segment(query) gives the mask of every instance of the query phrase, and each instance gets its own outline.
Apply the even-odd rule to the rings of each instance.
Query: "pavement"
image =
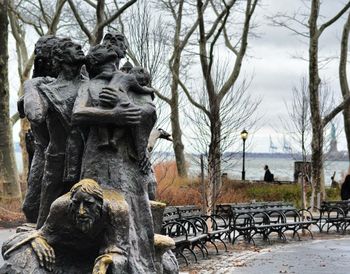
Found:
[[[210,255],[208,259],[199,259],[199,263],[192,263],[187,267],[182,262],[180,265],[181,274],[262,274],[286,273],[307,274],[346,274],[350,273],[350,235],[342,236],[335,234],[331,235],[325,234],[315,234],[315,240],[304,238],[300,241],[289,241],[285,243],[276,242],[271,245],[255,246],[239,243],[233,247],[229,247],[229,251],[225,252],[223,248],[220,249],[220,254],[217,256],[211,248]],[[0,229],[0,244],[10,236],[15,233],[15,229]],[[4,261],[0,255],[0,266]]]
[[[271,245],[260,248],[247,247],[247,249],[231,250],[228,252],[220,251],[221,255],[210,255],[210,259],[202,259],[197,263],[193,263],[187,267],[183,264],[180,264],[181,274],[209,274],[213,273],[218,274],[267,274],[282,273],[311,274],[315,273],[320,274],[346,274],[350,273],[350,236],[344,236],[334,235],[335,238],[329,238],[322,235],[320,239],[310,240],[295,241],[284,243],[274,243]]]
[[[2,247],[2,243],[6,240],[12,235],[16,232],[16,229],[0,229],[0,247]],[[0,265],[2,265],[4,261],[1,255],[0,256]]]

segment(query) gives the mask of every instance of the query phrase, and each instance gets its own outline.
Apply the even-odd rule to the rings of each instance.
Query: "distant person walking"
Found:
[[[345,179],[341,187],[341,198],[342,200],[346,200],[350,199],[350,175],[347,175],[345,178]]]
[[[264,167],[265,173],[264,177],[264,181],[269,182],[275,181],[274,180],[274,176],[270,171],[268,165],[265,165]]]

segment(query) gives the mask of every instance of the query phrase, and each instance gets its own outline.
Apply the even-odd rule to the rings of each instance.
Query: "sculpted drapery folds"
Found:
[[[156,121],[155,107],[148,89],[141,86],[133,75],[128,75],[116,70],[113,48],[106,45],[94,46],[87,55],[87,69],[90,76],[89,83],[82,85],[74,107],[72,121],[78,125],[90,125],[82,162],[82,178],[91,178],[97,180],[103,187],[115,189],[123,194],[129,206],[130,221],[129,238],[130,244],[129,263],[130,273],[155,273],[154,258],[154,236],[151,211],[147,191],[147,185],[152,175],[149,168],[148,159],[140,156],[138,152],[146,151],[148,136]],[[109,143],[101,142],[101,130],[101,126],[108,130]],[[109,98],[109,106],[103,101]]]
[[[45,161],[44,153],[49,141],[49,135],[45,119],[46,118],[37,113],[38,107],[45,102],[39,91],[39,86],[43,83],[47,84],[55,80],[57,76],[57,69],[53,68],[52,47],[58,42],[58,38],[51,35],[47,35],[40,38],[35,45],[35,57],[34,64],[33,79],[27,80],[24,84],[24,96],[21,97],[18,102],[18,109],[21,118],[27,117],[31,125],[31,131],[27,133],[29,138],[34,138],[34,147],[29,151],[35,151],[28,157],[31,159],[30,164],[27,181],[27,190],[23,205],[23,211],[25,214],[28,222],[36,223],[40,204],[41,185],[43,176]]]
[[[170,251],[165,251],[175,245],[170,238],[166,249],[154,246],[156,242],[148,190],[149,183],[154,181],[147,150],[148,139],[156,120],[153,90],[149,85],[149,74],[143,68],[135,67],[128,74],[118,70],[119,60],[125,56],[126,50],[125,37],[119,33],[108,33],[102,44],[92,47],[85,58],[80,45],[67,38],[60,39],[51,37],[47,41],[55,41],[51,48],[38,43],[36,48],[37,54],[50,52],[52,58],[45,58],[36,64],[36,76],[40,75],[40,70],[47,67],[47,75],[56,76],[54,72],[59,71],[57,78],[39,77],[25,83],[26,91],[23,103],[23,111],[30,121],[33,127],[42,126],[46,135],[39,151],[43,168],[36,170],[32,164],[30,176],[42,173],[42,178],[37,183],[41,186],[39,214],[36,229],[24,227],[25,232],[17,234],[3,245],[3,254],[7,261],[0,270],[0,274],[15,270],[19,273],[88,273],[98,274],[115,273],[162,273],[163,266],[172,268],[166,273],[178,273],[177,263]],[[162,260],[168,263],[162,265]],[[167,256],[163,259],[164,251]]]
[[[53,48],[54,64],[58,68],[60,72],[57,79],[47,84],[42,83],[39,88],[40,95],[42,99],[37,115],[33,120],[39,120],[44,118],[49,132],[49,141],[45,153],[45,163],[40,202],[39,216],[37,223],[37,229],[42,226],[49,212],[50,206],[54,200],[67,191],[72,184],[78,180],[80,174],[81,156],[83,149],[83,144],[82,133],[80,129],[71,125],[71,118],[73,106],[77,95],[77,91],[84,80],[80,72],[85,57],[80,45],[74,43],[68,38],[64,38],[59,40]]]

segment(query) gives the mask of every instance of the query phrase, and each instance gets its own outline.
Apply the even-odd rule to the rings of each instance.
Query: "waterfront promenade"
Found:
[[[220,255],[216,255],[211,248],[209,259],[200,259],[198,263],[192,263],[187,267],[182,262],[180,265],[181,274],[266,274],[294,273],[311,274],[345,274],[349,273],[350,265],[350,235],[326,234],[315,233],[315,239],[311,241],[308,237],[299,241],[289,241],[286,243],[281,243],[275,242],[271,245],[257,245],[257,247],[240,242],[233,247],[229,245],[229,251],[227,252],[220,250]],[[16,231],[14,229],[0,229],[0,244]],[[0,255],[0,265],[4,262]]]
[[[256,248],[251,245],[240,244],[236,245],[227,252],[221,251],[219,256],[212,253],[209,259],[202,259],[196,264],[192,264],[188,267],[182,265],[181,270],[181,274],[256,274],[278,274],[282,273],[309,274],[345,274],[349,273],[350,265],[350,235],[345,236],[322,234],[315,233],[315,240],[305,239],[301,241],[289,241],[286,243],[274,243],[271,245],[257,245]]]

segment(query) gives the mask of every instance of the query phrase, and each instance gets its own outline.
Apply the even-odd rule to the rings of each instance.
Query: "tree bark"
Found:
[[[210,131],[211,129],[211,141],[209,145],[208,166],[208,173],[210,186],[213,188],[212,193],[212,203],[207,207],[214,209],[221,187],[221,129],[220,106],[217,100],[215,105],[213,104],[211,108]]]
[[[172,78],[171,89],[171,98],[170,102],[171,114],[171,120],[173,143],[173,147],[175,155],[176,162],[178,175],[181,177],[187,177],[187,171],[185,158],[184,151],[184,146],[182,140],[182,133],[180,124],[178,91],[179,85],[178,76],[180,72],[180,52],[176,51],[176,48],[178,48],[177,43],[180,40],[177,38],[175,38],[174,53],[174,61],[172,65],[172,74],[177,76]]]
[[[317,27],[317,20],[319,12],[319,0],[313,0],[312,3],[309,21],[310,40],[309,41],[309,83],[310,103],[312,134],[312,139],[311,143],[312,151],[311,159],[312,163],[312,184],[314,184],[314,189],[316,193],[321,193],[321,201],[325,196],[325,192],[324,183],[321,176],[323,168],[323,126],[319,102],[319,85],[321,81],[319,76],[318,61],[318,46],[320,33]]]
[[[177,98],[176,102],[172,103],[171,106],[171,120],[172,132],[173,146],[175,157],[178,175],[181,177],[187,177],[187,170],[185,157],[184,152],[184,146],[182,140],[182,133],[180,125],[179,115],[178,100]],[[178,87],[174,92],[178,93]],[[177,95],[176,94],[176,98],[179,96]],[[174,95],[173,97],[173,101],[174,99]]]
[[[169,62],[170,69],[172,73],[171,92],[170,106],[171,110],[171,121],[173,142],[173,146],[176,162],[178,175],[182,177],[188,177],[185,158],[184,151],[184,146],[182,140],[182,133],[180,124],[179,113],[179,85],[180,65],[182,49],[183,48],[180,44],[180,38],[182,18],[183,8],[184,1],[180,1],[179,4],[174,37],[174,46],[173,53],[172,57]]]
[[[8,71],[8,19],[7,15],[8,5],[8,0],[0,0],[0,29],[2,30],[0,34],[0,122],[0,179],[3,185],[3,192],[2,198],[12,200],[21,200],[21,193],[17,174],[12,137],[12,126],[9,115],[9,94]]]
[[[350,95],[350,93],[347,78],[347,68],[346,70],[347,63],[347,59],[348,43],[350,27],[350,12],[349,14],[346,22],[344,25],[341,42],[341,51],[339,67],[339,76],[342,95],[345,101],[346,97]],[[349,160],[350,158],[350,109],[349,107],[345,107],[343,111],[344,124],[344,128],[347,142],[348,154]]]

